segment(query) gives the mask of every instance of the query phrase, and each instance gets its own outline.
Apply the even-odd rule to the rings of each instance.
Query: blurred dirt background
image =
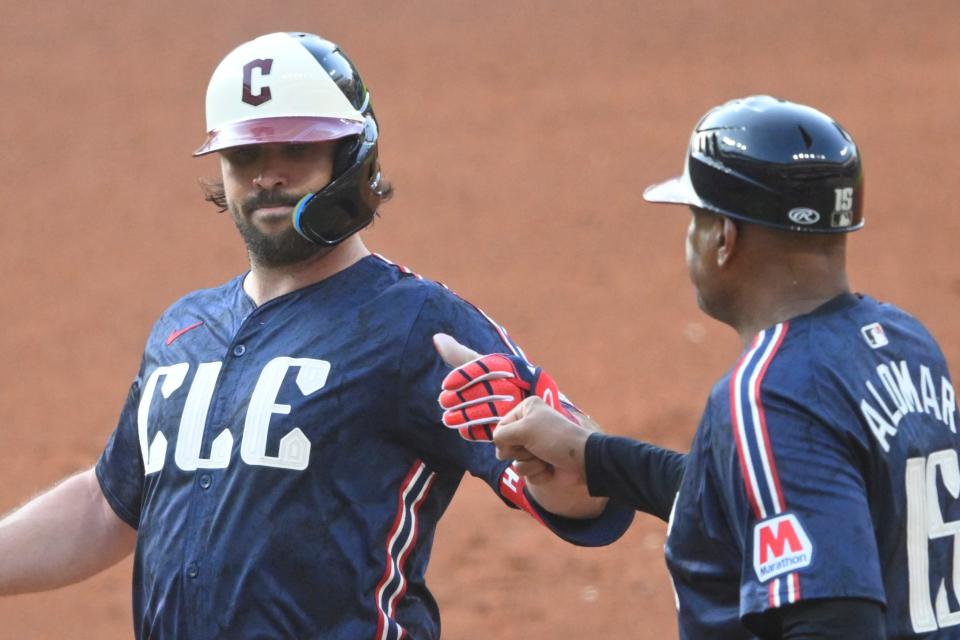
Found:
[[[189,158],[204,137],[203,98],[209,74],[224,54],[244,40],[275,30],[304,30],[322,34],[345,47],[371,88],[382,128],[382,162],[398,193],[365,238],[371,248],[455,289],[503,323],[531,356],[554,374],[567,394],[611,431],[685,450],[710,386],[740,351],[734,332],[700,315],[687,282],[682,255],[686,211],[650,207],[640,199],[644,185],[680,172],[688,132],[706,108],[743,94],[768,93],[821,107],[854,132],[866,161],[867,227],[850,239],[853,287],[911,310],[939,337],[955,372],[960,370],[960,294],[957,127],[960,4],[950,1],[810,0],[806,2],[570,1],[251,2],[246,0],[25,3],[3,0],[0,15],[0,177],[5,205],[0,213],[0,262],[3,329],[0,333],[0,511],[7,511],[64,476],[93,464],[111,431],[150,326],[161,310],[188,290],[216,285],[245,268],[245,253],[229,218],[202,201],[196,178],[216,175],[216,161]],[[673,598],[662,557],[665,524],[643,515],[614,547],[583,551],[553,539],[525,516],[505,509],[481,482],[468,478],[441,525],[429,576],[442,610],[445,639],[675,638]],[[85,583],[58,592],[0,600],[0,638],[131,638],[129,561]]]

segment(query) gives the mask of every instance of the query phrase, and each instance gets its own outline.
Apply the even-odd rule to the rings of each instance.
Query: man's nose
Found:
[[[261,163],[260,170],[253,181],[256,186],[263,190],[272,190],[286,187],[288,183],[288,178],[286,174],[272,159],[267,158]]]

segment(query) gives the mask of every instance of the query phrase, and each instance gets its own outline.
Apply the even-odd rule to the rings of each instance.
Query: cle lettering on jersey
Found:
[[[278,393],[289,370],[297,369],[295,384],[304,397],[318,391],[326,385],[331,366],[327,361],[309,358],[295,358],[282,356],[271,359],[262,369],[248,404],[241,444],[241,458],[246,464],[301,471],[308,467],[311,442],[298,426],[281,437],[278,455],[267,455],[266,450],[271,419],[276,414],[288,415],[292,410],[289,404],[277,403]],[[233,436],[227,427],[214,438],[209,458],[202,458],[200,453],[207,416],[222,362],[207,362],[199,365],[187,395],[181,417],[174,460],[177,466],[186,472],[201,468],[227,468],[230,462],[233,446]],[[145,476],[160,471],[165,464],[168,439],[161,431],[149,442],[150,409],[159,383],[161,396],[166,400],[183,385],[190,367],[187,362],[155,368],[147,379],[138,409],[138,433]]]

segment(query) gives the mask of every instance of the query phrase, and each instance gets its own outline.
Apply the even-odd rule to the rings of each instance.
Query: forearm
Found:
[[[585,444],[584,465],[587,484],[592,495],[607,496],[633,506],[636,510],[645,512],[667,520],[682,477],[686,458],[684,454],[627,438],[598,434],[593,435]]]
[[[527,489],[531,497],[542,507],[549,512],[569,518],[592,518],[601,514],[608,503],[608,498],[591,496],[587,490],[586,486],[569,486],[561,489],[551,486],[541,486],[527,483]]]
[[[67,479],[47,492],[35,498],[0,521],[0,596],[53,589],[77,582],[93,575],[114,564],[129,554],[134,546],[136,533],[114,514],[104,499],[94,472],[90,469]]]

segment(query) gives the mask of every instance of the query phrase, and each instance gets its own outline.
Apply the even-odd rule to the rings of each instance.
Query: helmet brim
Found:
[[[275,143],[301,143],[330,141],[361,134],[364,127],[364,122],[341,118],[313,117],[272,117],[231,123],[209,132],[207,139],[192,155],[199,156],[239,146]]]
[[[649,186],[644,190],[643,197],[646,201],[654,203],[689,205],[689,206],[704,207],[704,203],[694,190],[686,174],[669,179],[669,180]]]

